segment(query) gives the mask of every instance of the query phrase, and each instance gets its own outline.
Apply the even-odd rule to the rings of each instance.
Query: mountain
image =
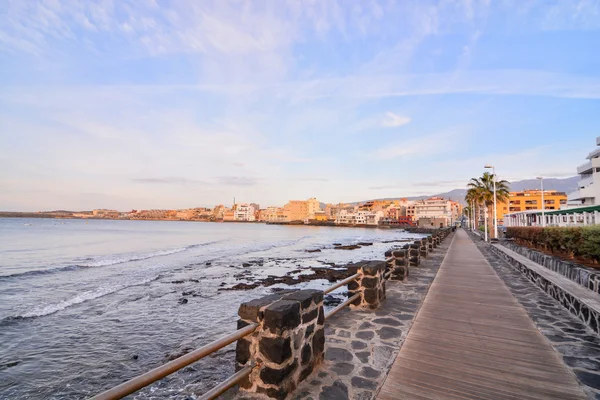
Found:
[[[544,190],[556,190],[560,192],[564,192],[568,194],[577,190],[578,175],[573,177],[561,179],[557,178],[552,178],[544,179]],[[459,202],[464,205],[464,198],[468,189],[455,189],[448,192],[441,193],[423,196],[406,197],[410,200],[419,200],[426,199],[430,197],[438,197],[447,198]],[[540,189],[540,180],[534,179],[510,182],[510,191],[518,191]],[[376,199],[379,200],[395,200],[403,197],[394,197],[392,198],[388,198]]]

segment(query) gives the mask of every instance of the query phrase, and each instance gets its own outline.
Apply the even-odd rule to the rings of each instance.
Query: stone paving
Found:
[[[305,381],[301,383],[291,398],[295,400],[341,400],[346,399],[361,400],[374,399],[381,387],[407,335],[416,314],[435,276],[454,235],[451,235],[425,259],[421,259],[421,265],[410,269],[408,280],[403,282],[388,281],[386,287],[386,301],[376,310],[371,311],[343,310],[326,321],[325,330],[325,360]]]
[[[551,297],[532,283],[517,270],[496,255],[480,238],[472,236],[476,244],[488,261],[516,298],[525,309],[539,330],[549,341],[557,352],[561,354],[565,363],[573,372],[583,386],[590,399],[600,400],[600,337],[576,317],[570,313]]]

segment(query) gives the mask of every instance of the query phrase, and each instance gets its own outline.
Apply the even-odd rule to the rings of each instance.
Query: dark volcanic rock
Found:
[[[321,249],[312,249],[310,250],[305,250],[305,252],[310,253],[322,252],[321,251]]]
[[[188,299],[186,298],[180,298],[178,301],[179,304],[186,304],[188,303]]]
[[[360,248],[362,246],[356,245],[349,245],[341,246],[342,245],[334,247],[334,249],[339,250],[352,250]]]

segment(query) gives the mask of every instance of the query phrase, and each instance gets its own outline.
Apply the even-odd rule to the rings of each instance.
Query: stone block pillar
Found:
[[[407,258],[407,250],[403,249],[393,249],[386,251],[386,273],[391,271],[390,280],[399,280],[401,281],[408,278],[409,272]]]
[[[420,263],[420,243],[416,242],[408,246],[408,266],[411,267],[417,267]]]
[[[259,323],[258,328],[250,335],[237,341],[236,364],[239,369],[251,362],[256,366],[248,378],[240,383],[241,392],[261,394],[267,398],[284,399],[294,390],[300,382],[310,375],[316,365],[322,361],[325,341],[324,330],[323,292],[315,290],[298,290],[296,291],[286,291],[243,303],[238,310],[238,329],[252,323]]]
[[[420,244],[419,252],[420,258],[426,258],[428,254],[428,246],[427,239],[424,238],[417,242],[418,243]]]
[[[360,294],[359,298],[354,301],[350,306],[352,308],[365,308],[374,309],[378,307],[381,302],[385,299],[385,279],[384,275],[386,268],[386,261],[365,261],[354,264],[348,266],[350,274],[360,274],[359,278],[353,281],[348,284],[349,298],[358,293]]]
[[[434,243],[433,236],[431,235],[426,237],[428,249],[428,252],[432,252],[434,248]]]

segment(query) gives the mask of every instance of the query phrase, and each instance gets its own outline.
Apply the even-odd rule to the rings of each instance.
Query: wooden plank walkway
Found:
[[[563,363],[559,355],[536,328],[524,309],[517,301],[491,267],[466,233],[460,228],[455,235],[447,254],[406,339],[378,396],[379,400],[416,399],[488,399],[492,400],[511,399],[588,399],[573,374]]]

